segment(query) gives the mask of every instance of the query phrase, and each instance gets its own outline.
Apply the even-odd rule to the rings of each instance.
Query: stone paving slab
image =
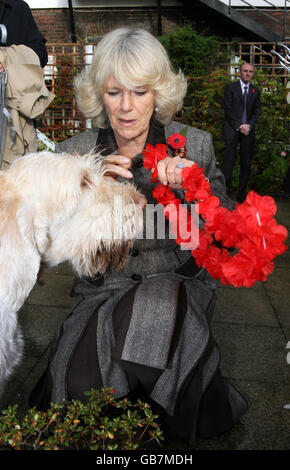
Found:
[[[276,315],[280,323],[283,330],[285,330],[290,327],[290,298],[289,291],[287,292],[278,292],[274,293],[272,292],[268,292],[268,296],[274,309],[276,313]]]
[[[19,403],[19,409],[24,409],[28,407],[28,396],[46,366],[51,342],[63,320],[70,314],[73,303],[70,293],[74,277],[71,268],[65,263],[55,268],[45,268],[42,278],[44,285],[36,284],[18,314],[24,338],[24,356],[21,364],[15,371],[8,384],[4,395],[0,400],[0,408],[6,407],[10,404]]]
[[[66,275],[74,277],[75,275],[74,270],[73,272],[72,266],[68,263],[63,263],[55,267],[46,267],[45,266],[44,271],[46,275],[53,274],[59,274]]]
[[[223,374],[230,379],[256,380],[273,383],[290,384],[290,367],[286,361],[286,341],[283,333],[280,328],[256,326],[250,325],[238,325],[218,323],[213,322],[212,327],[213,333],[219,347],[221,354],[221,369]]]
[[[237,388],[247,401],[249,408],[238,423],[233,428],[230,432],[222,436],[207,440],[199,440],[190,448],[196,450],[289,450],[289,425],[290,411],[284,408],[285,404],[289,403],[289,385],[273,384],[255,381],[250,382],[239,380],[229,381]]]
[[[288,250],[283,253],[283,254],[276,257],[275,262],[275,268],[282,267],[288,268],[290,265],[290,251],[288,248]],[[288,237],[285,242],[285,243],[289,248],[290,246],[290,238]],[[268,279],[271,279],[272,275],[273,274],[271,274]]]
[[[64,308],[58,308],[53,306],[31,305],[26,304],[21,311],[20,318],[20,322],[23,334],[26,340],[25,343],[25,348],[31,357],[38,359],[54,338],[56,332],[60,326],[63,320],[67,318],[71,311],[70,307]]]
[[[19,403],[19,409],[23,410],[28,408],[28,396],[47,365],[51,342],[62,322],[70,314],[71,308],[60,308],[48,306],[25,304],[19,313],[19,322],[21,326],[24,339],[24,353],[22,362],[15,371],[8,384],[4,395],[0,400],[0,408],[4,408],[11,404]]]
[[[217,289],[224,288],[232,290],[236,292],[238,290],[244,292],[245,297],[249,291],[249,288],[243,287],[241,287],[237,288],[231,285],[226,285],[222,284],[219,280],[216,280],[217,288]],[[250,290],[253,291],[259,291],[257,290],[263,291],[263,282],[259,281],[256,281],[254,285],[250,287]]]
[[[37,285],[34,287],[26,301],[27,305],[33,304],[38,305],[49,306],[53,306],[61,308],[71,308],[73,304],[73,300],[70,296],[70,292],[72,287],[73,277],[71,276],[60,274],[52,274],[44,273],[43,279],[45,284],[41,286]]]
[[[217,295],[217,300],[216,307],[213,318],[213,321],[218,322],[238,324],[247,324],[278,327],[279,324],[271,304],[265,293],[263,288],[259,289],[249,289],[246,293],[244,289],[236,289],[233,293],[233,290],[228,288],[219,288]]]
[[[274,271],[267,281],[264,285],[265,291],[272,306],[280,323],[283,329],[290,327],[290,256],[288,266],[276,266]]]
[[[290,299],[290,279],[289,266],[281,267],[283,266],[275,266],[273,273],[269,276],[267,281],[264,284],[265,289],[270,293],[288,293],[289,297],[289,301]]]
[[[38,361],[31,357],[25,352],[21,366],[19,367],[14,376],[9,382],[7,386],[6,392],[0,401],[0,409],[6,408],[10,405],[18,405],[19,414],[24,415],[29,408],[29,397],[31,392],[46,368],[48,362],[50,351],[50,344],[40,357],[38,357]]]

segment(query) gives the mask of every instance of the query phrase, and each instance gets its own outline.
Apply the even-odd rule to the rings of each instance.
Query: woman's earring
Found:
[[[158,110],[160,109],[156,106],[154,110],[156,112],[160,111]]]

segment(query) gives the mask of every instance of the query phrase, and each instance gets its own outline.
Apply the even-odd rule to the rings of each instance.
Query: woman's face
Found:
[[[155,92],[142,87],[130,90],[121,85],[111,76],[108,81],[103,97],[104,104],[109,120],[117,141],[121,139],[129,141],[142,138],[147,136],[152,115],[154,111],[155,101]]]

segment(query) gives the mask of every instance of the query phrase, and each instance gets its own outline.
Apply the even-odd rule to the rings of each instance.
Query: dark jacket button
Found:
[[[133,247],[130,251],[130,255],[134,257],[138,256],[139,252],[139,250],[135,247]]]
[[[142,280],[142,276],[139,274],[133,274],[131,277],[134,281],[138,281]]]

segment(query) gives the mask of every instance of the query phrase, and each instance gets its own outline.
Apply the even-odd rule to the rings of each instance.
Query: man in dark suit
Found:
[[[254,74],[254,65],[245,62],[240,69],[240,80],[227,84],[225,88],[223,104],[225,119],[223,125],[223,132],[222,134],[226,144],[223,163],[221,169],[225,177],[227,189],[229,193],[232,173],[237,151],[237,144],[240,143],[240,167],[239,190],[237,198],[238,202],[242,202],[246,196],[246,191],[250,168],[250,162],[252,157],[255,135],[254,127],[257,120],[261,113],[260,89],[249,83]]]

